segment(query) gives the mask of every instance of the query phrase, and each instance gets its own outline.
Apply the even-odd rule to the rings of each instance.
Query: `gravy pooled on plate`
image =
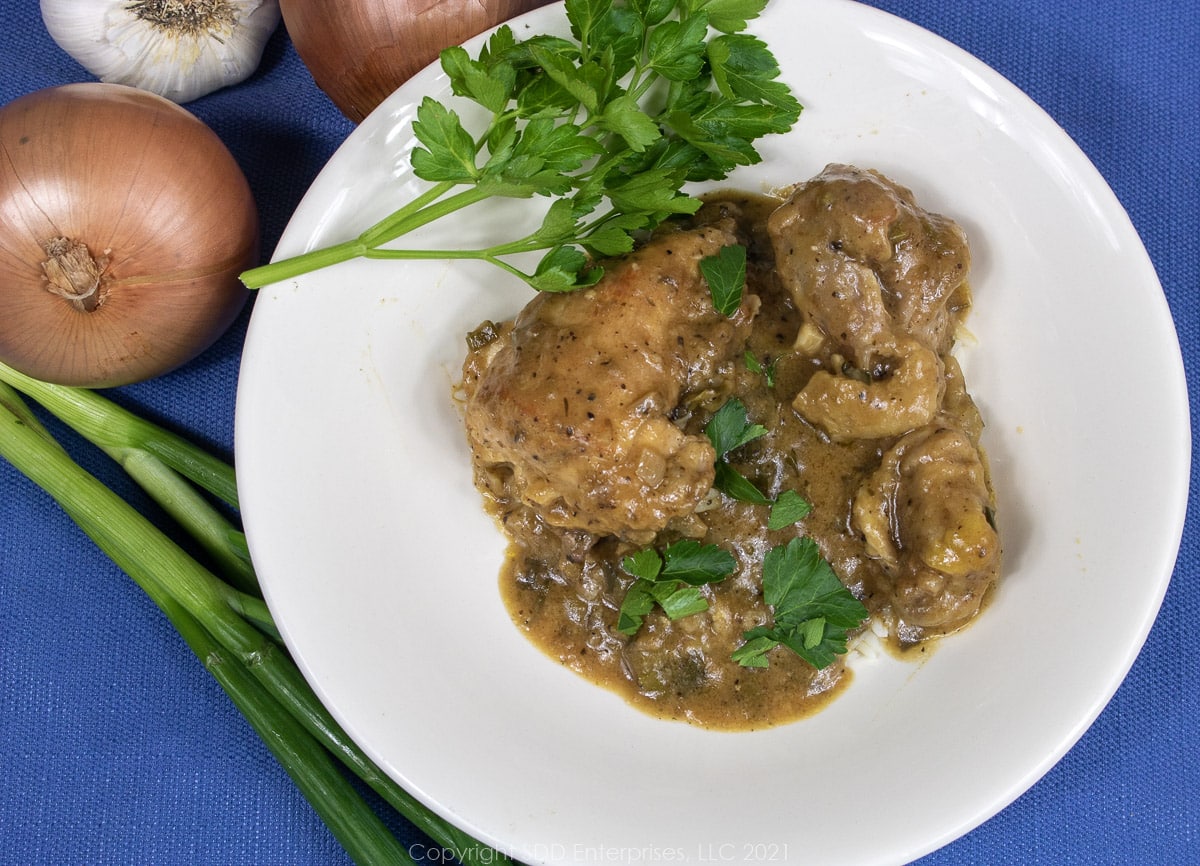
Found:
[[[751,629],[772,624],[773,612],[763,599],[763,558],[770,549],[808,537],[895,648],[909,648],[962,627],[976,615],[998,575],[1000,557],[991,484],[979,442],[983,423],[950,350],[970,306],[968,245],[955,222],[917,207],[910,192],[874,171],[833,165],[777,198],[727,194],[713,195],[691,221],[665,226],[628,256],[607,262],[600,283],[568,294],[539,294],[511,321],[473,331],[464,367],[465,424],[478,488],[510,542],[501,588],[513,620],[543,652],[650,713],[715,729],[754,729],[782,723],[819,710],[849,679],[843,656],[819,670],[783,645],[769,651],[767,667],[744,667],[732,658]],[[683,539],[718,546],[733,556],[733,573],[699,588],[708,609],[672,620],[656,605],[633,635],[616,627],[621,603],[636,578],[621,566],[624,558],[649,547],[660,551]],[[720,458],[771,500],[790,489],[812,505],[806,516],[782,529],[767,528],[768,506],[733,498],[712,488]],[[727,317],[716,310],[699,262],[734,244],[747,248],[746,287],[737,310]],[[766,432],[722,458],[704,431],[710,420],[733,397]]]

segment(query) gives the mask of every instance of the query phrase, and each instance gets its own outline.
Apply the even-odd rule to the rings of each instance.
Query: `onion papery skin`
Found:
[[[237,276],[258,261],[259,231],[257,209],[244,174],[222,141],[204,122],[166,98],[129,86],[94,82],[47,88],[17,98],[0,111],[0,359],[26,374],[52,383],[90,387],[112,387],[159,376],[193,359],[230,327],[250,295]],[[45,269],[47,243],[56,237],[83,244],[103,269],[98,306],[91,310],[51,293]]]
[[[496,3],[483,0],[350,0],[336,3],[325,0],[279,0],[283,22],[300,57],[318,85],[346,117],[357,124],[411,76],[438,58],[440,50],[460,43],[515,16],[548,4],[551,0],[505,0]]]

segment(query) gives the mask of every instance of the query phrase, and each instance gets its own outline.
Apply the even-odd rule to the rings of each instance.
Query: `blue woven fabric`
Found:
[[[346,856],[250,729],[147,598],[99,552],[45,496],[0,461],[0,864],[313,864],[347,863]],[[1193,0],[1132,0],[1119,4],[1053,0],[870,0],[870,4],[922,25],[977,55],[1023,89],[1058,121],[1096,164],[1130,214],[1158,270],[1183,344],[1195,431],[1200,361],[1200,179],[1200,15]],[[1200,620],[1200,545],[1194,496],[1177,568],[1158,620],[1129,676],[1097,721],[1057,766],[999,815],[919,862],[927,866],[974,864],[1025,866],[1200,863],[1200,672],[1190,623]],[[281,27],[271,41],[260,69],[250,81],[188,106],[225,140],[250,180],[264,220],[264,257],[269,254],[303,192],[352,127],[316,88]],[[247,313],[211,351],[171,376],[116,392],[116,399],[230,455],[232,448],[234,393]],[[9,6],[0,37],[0,103],[40,87],[90,79],[47,35],[33,0]],[[88,447],[64,437],[82,463],[135,503],[145,503],[117,471]],[[397,819],[389,819],[402,838],[418,844],[422,837]]]

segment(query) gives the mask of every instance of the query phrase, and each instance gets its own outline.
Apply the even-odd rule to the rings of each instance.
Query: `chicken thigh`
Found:
[[[503,476],[505,495],[514,496],[550,525],[635,541],[649,540],[673,518],[691,514],[713,483],[715,452],[706,437],[686,434],[674,420],[682,404],[712,392],[729,373],[732,359],[741,355],[759,300],[749,293],[731,318],[716,312],[699,261],[739,241],[735,220],[719,215],[714,222],[693,229],[667,229],[634,253],[608,264],[599,284],[568,294],[538,294],[492,344],[470,355],[465,366],[466,428],[477,472]]]

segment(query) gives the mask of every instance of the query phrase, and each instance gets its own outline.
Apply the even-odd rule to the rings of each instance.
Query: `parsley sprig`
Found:
[[[723,179],[736,167],[761,161],[754,144],[761,136],[788,131],[802,109],[780,76],[777,62],[764,41],[744,31],[768,0],[565,0],[570,37],[539,35],[519,41],[507,25],[496,30],[475,58],[461,47],[448,48],[440,57],[454,95],[483,107],[488,119],[480,129],[468,129],[458,111],[428,96],[420,103],[412,129],[417,144],[412,153],[412,171],[430,184],[425,192],[351,240],[243,272],[242,281],[253,289],[356,257],[396,259],[480,259],[496,265],[543,291],[564,291],[595,282],[601,275],[593,260],[630,251],[637,237],[670,217],[694,213],[701,203],[683,191],[688,183]],[[553,198],[542,224],[531,233],[482,249],[401,249],[390,244],[417,228],[490,198],[530,198],[536,196]],[[521,271],[510,259],[524,253],[542,253],[534,272]]]

